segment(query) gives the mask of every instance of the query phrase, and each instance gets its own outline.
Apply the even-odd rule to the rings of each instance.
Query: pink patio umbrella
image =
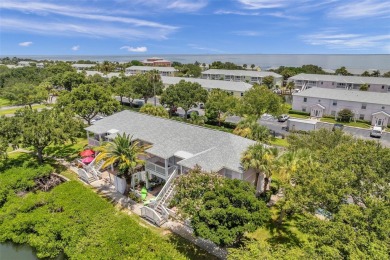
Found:
[[[93,150],[89,149],[83,151],[79,154],[83,157],[89,157],[94,155],[95,153]]]
[[[91,163],[95,158],[90,156],[91,157],[86,157],[82,159],[82,163],[87,164]]]

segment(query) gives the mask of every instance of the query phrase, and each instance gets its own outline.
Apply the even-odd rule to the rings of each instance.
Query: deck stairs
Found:
[[[158,195],[155,200],[151,202],[148,206],[143,206],[144,210],[141,210],[141,216],[154,223],[159,226],[166,222],[171,214],[171,211],[167,208],[170,200],[174,194],[175,188],[174,180],[178,175],[178,169],[176,168],[172,173]]]

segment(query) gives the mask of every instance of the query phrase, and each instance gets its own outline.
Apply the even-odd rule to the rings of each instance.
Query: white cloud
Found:
[[[201,0],[203,1],[192,1],[178,0],[171,3],[166,7],[169,9],[174,9],[183,12],[192,12],[197,11],[203,8],[208,4],[207,1]]]
[[[329,16],[341,18],[351,18],[374,17],[381,17],[390,15],[390,1],[376,0],[366,0],[362,1],[346,1],[348,2],[343,1],[343,4],[338,6],[327,15]]]
[[[143,47],[135,47],[127,46],[123,46],[119,49],[125,49],[130,52],[147,52],[147,47],[141,46]]]
[[[286,6],[293,1],[289,0],[272,0],[274,1],[266,0],[238,0],[238,2],[242,4],[245,9],[263,9],[278,8]]]
[[[385,48],[384,46],[388,45],[390,41],[390,34],[376,35],[349,34],[332,31],[325,31],[325,32],[306,35],[303,35],[302,38],[307,44],[325,46],[331,49],[341,49],[360,50],[377,49],[378,47]]]
[[[205,51],[209,52],[218,53],[224,53],[224,51],[218,49],[206,47],[200,46],[196,44],[189,44],[187,45],[193,49]]]
[[[119,27],[114,25],[104,24],[82,24],[50,22],[43,23],[38,21],[37,22],[29,20],[14,19],[2,18],[1,25],[2,30],[21,31],[26,31],[32,33],[50,35],[74,36],[78,35],[86,37],[103,38],[117,38],[130,40],[149,39],[159,40],[168,38],[166,37],[170,32],[169,30],[131,27]]]
[[[27,47],[33,44],[33,42],[29,41],[25,42],[22,42],[17,45],[24,47]]]
[[[236,31],[232,32],[233,34],[241,36],[257,36],[261,35],[261,33],[256,31],[247,31],[243,30],[245,31]]]
[[[256,16],[260,14],[257,12],[245,12],[241,11],[227,10],[218,10],[213,13],[215,14],[223,15],[227,15],[231,14],[234,15],[251,16]]]
[[[76,45],[71,48],[73,51],[78,51],[80,48],[80,46],[78,45]]]

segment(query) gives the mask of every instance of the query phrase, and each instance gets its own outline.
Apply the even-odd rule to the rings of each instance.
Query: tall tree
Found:
[[[200,84],[194,82],[194,83],[181,80],[180,82],[174,85],[169,86],[164,92],[161,97],[161,103],[168,105],[171,107],[175,106],[176,107],[181,107],[185,112],[184,118],[187,118],[187,111],[191,108],[196,105],[197,102],[201,102],[205,103],[207,101],[208,93],[205,89],[202,88]]]
[[[69,91],[78,86],[87,82],[87,80],[84,73],[72,72],[71,72],[68,71],[63,74],[60,74],[60,85],[65,89]]]
[[[48,98],[48,94],[47,90],[43,87],[36,86],[32,86],[27,84],[21,83],[17,83],[19,84],[16,84],[12,87],[5,90],[3,95],[12,102],[17,105],[28,105],[32,110],[32,104],[39,103],[46,101]]]
[[[161,95],[163,91],[163,85],[161,81],[162,80],[155,81],[153,84],[149,76],[153,74],[137,74],[132,76],[131,77],[131,84],[133,88],[134,92],[134,94],[143,98],[146,104],[149,98],[151,98],[156,95]]]
[[[281,97],[274,93],[265,86],[254,85],[251,89],[244,93],[244,95],[241,99],[238,108],[238,114],[243,115],[249,115],[253,116],[258,120],[264,113],[268,113],[274,115],[279,115],[284,113],[286,109],[282,101]]]
[[[161,87],[162,84],[161,77],[158,71],[156,70],[152,70],[145,75],[147,75],[148,83],[152,85],[153,89],[154,105],[155,107],[156,105],[156,86],[158,83]],[[145,100],[145,103],[147,103],[147,100]]]
[[[91,121],[97,114],[110,115],[119,110],[119,102],[113,98],[112,94],[104,88],[96,84],[83,84],[69,92],[62,93],[58,100],[57,105],[60,109],[68,108],[76,114],[85,120],[86,120],[89,125]]]
[[[222,121],[224,121],[226,113],[231,112],[235,109],[237,103],[237,99],[233,96],[227,92],[220,89],[213,89],[209,94],[207,101],[205,105],[206,111],[209,114],[213,114],[214,111],[217,116],[218,125],[220,126]],[[215,118],[210,118],[208,115],[208,119],[213,119]]]
[[[45,109],[40,112],[36,110],[26,109],[16,111],[15,117],[18,121],[20,137],[19,142],[26,147],[33,147],[37,155],[39,162],[43,163],[43,152],[45,148],[52,144],[62,144],[67,141],[74,141],[80,131],[82,124],[71,116],[73,115],[66,110],[61,112],[55,109],[49,110]]]
[[[275,168],[274,167],[275,162],[277,154],[277,149],[273,148],[267,147],[260,143],[255,144],[250,146],[242,155],[241,162],[245,170],[254,169],[256,174],[255,182],[255,186],[257,187],[260,175],[263,174],[264,180],[263,184],[264,186],[260,188],[260,192],[266,192],[273,172]]]
[[[255,67],[255,64],[251,64],[251,66],[250,66],[253,71]]]
[[[102,167],[105,168],[109,166],[117,163],[121,174],[128,178],[134,173],[137,167],[144,165],[145,161],[140,159],[140,156],[146,156],[145,151],[148,147],[140,145],[139,141],[133,140],[131,135],[127,135],[124,133],[121,135],[116,136],[114,140],[105,143],[101,146],[95,149],[100,152],[97,156],[96,160],[99,161],[103,160],[105,161]]]
[[[267,76],[262,79],[262,84],[263,84],[269,88],[267,89],[272,89],[274,86],[274,77],[270,75],[271,76]]]
[[[335,74],[337,75],[341,75],[346,76],[351,75],[353,74],[349,73],[347,69],[345,69],[347,68],[343,66],[341,67],[337,69],[336,68]]]
[[[253,140],[264,143],[268,143],[270,140],[270,132],[268,128],[259,124],[257,118],[249,116],[242,119],[237,125],[233,132],[234,134]]]

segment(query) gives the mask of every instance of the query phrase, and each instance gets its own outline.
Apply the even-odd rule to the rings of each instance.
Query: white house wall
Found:
[[[371,121],[372,117],[372,114],[380,111],[384,111],[390,115],[390,106],[386,106],[378,104],[374,104],[357,102],[348,101],[332,100],[329,99],[308,97],[306,102],[304,102],[304,97],[300,96],[293,96],[292,109],[299,111],[304,111],[310,114],[311,107],[315,105],[320,104],[325,107],[324,114],[328,116],[333,116],[337,115],[338,111],[346,108],[351,110],[355,114],[357,119],[359,119],[367,121]],[[366,104],[366,109],[362,109],[362,105]],[[333,101],[337,101],[337,105],[333,105]]]
[[[362,84],[356,84],[340,82],[328,81],[318,81],[298,80],[289,80],[289,82],[294,82],[296,88],[300,88],[306,85],[306,88],[315,87],[327,88],[332,89],[342,89],[359,90],[359,89]],[[373,92],[380,92],[385,93],[390,92],[390,86],[388,85],[376,84],[367,84],[370,86],[368,90],[368,91]]]

